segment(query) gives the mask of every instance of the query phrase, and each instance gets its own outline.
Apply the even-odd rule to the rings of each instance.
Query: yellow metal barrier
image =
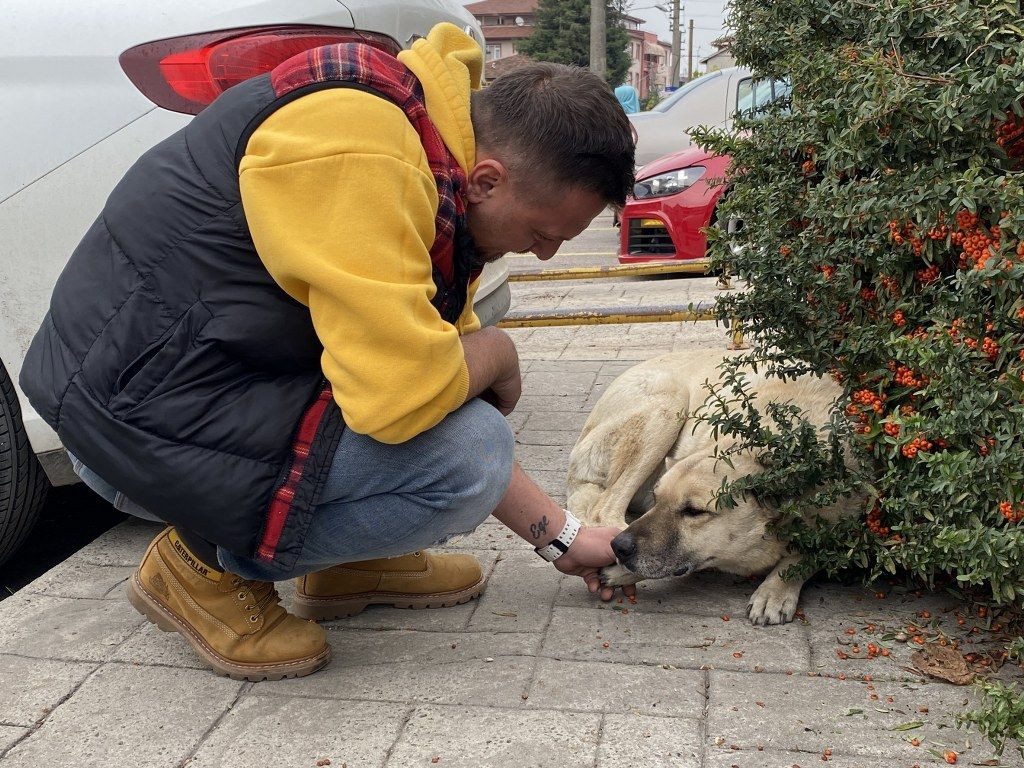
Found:
[[[636,323],[709,321],[717,318],[713,302],[700,302],[686,307],[672,306],[651,306],[636,308],[611,307],[555,311],[510,311],[496,326],[503,328],[526,328]],[[547,269],[511,272],[509,282],[569,280],[641,276],[665,274],[707,276],[707,261],[694,262],[657,262],[617,266]],[[730,349],[742,349],[746,347],[737,319],[733,318],[730,324],[732,331]],[[728,274],[722,274],[717,285],[718,290],[730,290],[732,285]]]
[[[516,271],[509,274],[509,281],[514,282],[632,277],[668,274],[707,276],[707,261],[697,262],[657,262],[616,266],[563,268]]]
[[[581,325],[666,322],[687,322],[715,320],[716,316],[713,303],[701,302],[687,307],[669,306],[652,306],[632,309],[620,307],[583,309],[558,311],[523,311],[509,312],[497,325],[501,328],[524,328]]]

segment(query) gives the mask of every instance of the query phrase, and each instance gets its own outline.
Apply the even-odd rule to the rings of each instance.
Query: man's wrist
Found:
[[[543,514],[539,520],[529,524],[529,536],[524,536],[536,549],[546,546],[557,537],[566,524],[565,510],[558,509],[554,514]]]
[[[556,535],[545,545],[536,547],[535,552],[548,562],[553,562],[566,553],[576,538],[582,527],[581,522],[567,510],[564,510],[565,522]]]

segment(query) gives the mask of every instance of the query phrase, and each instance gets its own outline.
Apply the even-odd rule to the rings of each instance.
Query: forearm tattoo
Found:
[[[534,539],[538,539],[547,532],[548,520],[547,516],[545,514],[539,523],[534,523],[530,525],[530,530]]]

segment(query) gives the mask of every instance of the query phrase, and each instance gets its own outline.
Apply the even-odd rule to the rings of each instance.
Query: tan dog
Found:
[[[800,559],[787,551],[787,544],[766,531],[775,512],[748,497],[731,509],[715,510],[714,498],[726,477],[736,478],[764,469],[749,452],[732,457],[734,468],[714,458],[715,449],[725,445],[713,438],[710,424],[691,418],[707,399],[706,381],[718,381],[723,354],[701,351],[667,354],[636,365],[614,381],[596,404],[570,457],[568,476],[568,508],[587,524],[624,526],[632,521],[612,545],[620,564],[604,569],[601,580],[614,587],[646,579],[685,575],[709,568],[740,575],[768,574],[748,602],[748,615],[754,624],[779,624],[793,620],[803,580],[784,581],[779,575]],[[802,408],[814,424],[824,424],[839,390],[830,380],[805,377],[785,382],[750,372],[747,377],[757,402],[790,401]],[[854,501],[819,511],[826,520],[857,514],[862,505]]]

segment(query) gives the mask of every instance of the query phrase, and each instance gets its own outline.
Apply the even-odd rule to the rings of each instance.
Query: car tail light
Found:
[[[392,54],[401,50],[399,45],[384,35],[331,27],[303,26],[276,26],[243,28],[164,39],[136,46],[123,52],[119,58],[122,68],[135,86],[159,107],[195,115],[229,87],[252,77],[265,73],[292,56],[310,48],[340,43],[363,42]]]

